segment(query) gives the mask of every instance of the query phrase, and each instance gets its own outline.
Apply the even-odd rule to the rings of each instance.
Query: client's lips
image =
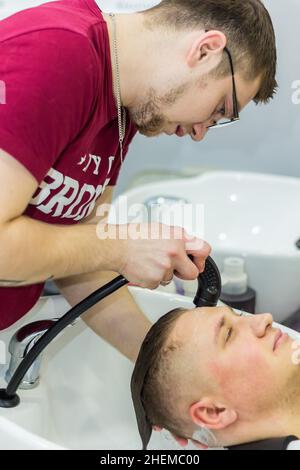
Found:
[[[288,336],[288,335],[283,333],[282,331],[278,329],[275,335],[275,338],[273,347],[273,351],[275,351],[280,345]]]

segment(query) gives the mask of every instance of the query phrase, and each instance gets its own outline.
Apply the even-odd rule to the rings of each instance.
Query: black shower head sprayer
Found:
[[[206,261],[205,268],[204,272],[198,276],[198,289],[194,299],[194,303],[196,307],[212,307],[216,306],[220,297],[221,293],[222,284],[221,283],[221,276],[218,268],[216,264],[212,258],[208,257]]]

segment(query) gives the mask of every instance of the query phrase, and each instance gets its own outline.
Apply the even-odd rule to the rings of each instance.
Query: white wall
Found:
[[[264,0],[272,16],[277,36],[279,63],[278,79],[280,87],[276,99],[267,106],[263,105],[258,107],[252,104],[242,113],[240,122],[229,128],[211,131],[205,141],[201,143],[195,143],[188,136],[182,139],[167,136],[151,139],[138,135],[133,142],[123,168],[119,182],[117,193],[123,190],[134,175],[144,169],[179,170],[184,167],[203,167],[211,167],[219,169],[230,169],[288,175],[300,177],[300,104],[293,104],[292,97],[295,91],[291,86],[296,80],[300,81],[300,0]],[[300,96],[298,92],[298,102]]]
[[[104,12],[106,11],[127,12],[132,12],[141,10],[145,10],[152,7],[156,4],[160,3],[160,0],[133,0],[129,1],[123,0],[95,0],[101,7]]]
[[[165,171],[173,170],[177,171],[186,167],[195,168],[195,173],[199,167],[209,167],[224,169],[246,170],[296,176],[300,176],[300,104],[293,104],[292,97],[295,92],[292,88],[293,83],[300,80],[300,36],[298,32],[300,27],[300,0],[265,0],[274,22],[277,35],[279,62],[279,68],[278,79],[280,87],[277,97],[270,105],[256,107],[253,103],[242,113],[240,123],[227,129],[211,131],[205,141],[201,143],[195,143],[188,137],[182,139],[167,136],[151,139],[138,135],[133,142],[123,168],[119,182],[117,193],[123,190],[137,173],[147,169],[157,169]],[[131,1],[111,0],[97,0],[104,10],[130,11],[137,8],[147,8],[158,2],[154,0],[135,0]],[[44,2],[36,0],[0,0],[0,11],[17,10],[28,6],[37,5]]]

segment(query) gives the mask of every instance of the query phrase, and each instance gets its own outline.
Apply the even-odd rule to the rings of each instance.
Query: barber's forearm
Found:
[[[123,287],[115,293],[104,299],[84,314],[82,318],[91,329],[118,350],[132,362],[136,360],[141,345],[143,340],[151,326],[151,322],[147,319],[134,300],[127,287]],[[107,272],[101,272],[97,273],[91,273],[81,276],[75,276],[71,278],[57,281],[58,286],[65,297],[72,306],[115,277],[117,273]]]
[[[68,277],[76,274],[104,270],[116,269],[115,264],[117,260],[116,253],[116,246],[111,245],[116,242],[109,240],[98,240],[96,232],[96,224],[81,224],[65,226],[48,224],[34,220],[26,216],[21,216],[0,226],[0,286],[17,286],[42,282],[47,279]]]
[[[82,318],[91,329],[96,333],[117,349],[132,362],[136,361],[142,342],[151,326],[150,322],[141,311],[132,297],[127,287],[123,287],[120,291],[113,294],[112,299],[107,299],[107,303],[95,307]]]

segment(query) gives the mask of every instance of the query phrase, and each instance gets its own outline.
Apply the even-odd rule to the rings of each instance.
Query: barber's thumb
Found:
[[[197,238],[193,238],[195,239],[191,242],[186,242],[185,244],[185,248],[187,253],[197,267],[200,272],[203,272],[205,267],[205,263],[212,250],[211,246],[205,241]]]
[[[188,254],[199,257],[203,257],[205,259],[209,256],[212,250],[211,246],[204,240],[201,239],[197,237],[193,236],[190,235],[185,232],[185,248]]]

